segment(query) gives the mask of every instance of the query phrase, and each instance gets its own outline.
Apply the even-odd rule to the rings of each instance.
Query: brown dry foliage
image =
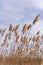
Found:
[[[10,57],[0,56],[0,65],[43,65],[43,60],[40,58],[41,59],[37,58],[37,59],[25,57],[12,56]]]

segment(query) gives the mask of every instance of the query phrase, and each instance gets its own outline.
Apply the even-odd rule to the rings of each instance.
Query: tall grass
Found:
[[[9,25],[9,30],[8,31],[10,32],[5,35],[5,32],[6,32],[7,28],[6,28],[4,30],[3,29],[0,29],[0,39],[2,37],[3,38],[4,35],[5,35],[5,38],[2,43],[0,44],[0,65],[41,65],[41,64],[43,60],[42,59],[43,59],[43,49],[40,48],[40,47],[43,44],[43,35],[40,35],[40,31],[38,31],[36,32],[36,35],[29,37],[27,36],[27,34],[30,35],[30,33],[33,26],[35,26],[36,23],[38,23],[38,20],[39,20],[39,15],[37,15],[32,23],[28,25],[27,24],[24,24],[24,25],[21,31],[22,32],[21,35],[18,34],[19,32],[18,31],[19,31],[19,24],[18,25],[14,27],[12,24]],[[9,50],[6,51],[6,48],[5,47],[7,47],[8,48],[9,44],[8,44],[8,40],[10,40],[10,44],[12,45],[10,46],[10,54],[8,55],[8,57],[6,56],[6,54]],[[13,42],[11,42],[11,38],[12,38],[12,33],[14,34]],[[18,49],[15,51],[15,46],[14,45],[17,44],[18,47]],[[29,46],[29,44],[31,45],[32,44],[32,46]],[[3,46],[5,49],[3,49]],[[12,48],[13,45],[14,47]],[[25,46],[23,47],[23,46]],[[17,52],[15,53],[15,52]],[[18,45],[19,45],[19,46]],[[5,51],[4,50],[5,50]],[[5,53],[6,52],[6,53]],[[5,53],[5,54],[4,54]],[[6,63],[7,63],[7,64]]]

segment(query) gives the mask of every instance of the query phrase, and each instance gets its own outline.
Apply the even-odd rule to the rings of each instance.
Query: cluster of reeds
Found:
[[[27,52],[29,56],[32,57],[37,56],[38,58],[39,54],[37,53],[41,52],[42,54],[43,50],[43,49],[40,49],[41,44],[42,46],[43,40],[43,35],[40,35],[40,31],[37,31],[36,35],[35,36],[31,36],[30,39],[28,35],[27,37],[27,34],[30,35],[30,32],[33,26],[37,23],[39,19],[39,15],[37,15],[31,24],[27,25],[27,24],[24,25],[21,31],[22,32],[20,36],[18,33],[19,29],[19,24],[16,26],[14,27],[11,23],[9,26],[9,31],[8,29],[9,33],[6,34],[5,38],[2,43],[1,45],[0,43],[0,48],[3,48],[1,47],[7,46],[8,48],[8,43],[7,45],[8,42],[6,41],[10,40],[11,47],[13,44],[18,44],[16,45],[20,44],[18,47],[17,51],[16,52],[17,55],[21,55],[24,54],[24,56]],[[4,30],[0,29],[0,38],[3,37],[3,36],[5,33],[7,29],[6,27]],[[13,42],[11,42],[12,33],[14,33],[14,35]],[[32,42],[32,46],[31,47],[27,45],[31,44]],[[13,52],[11,53],[12,55],[15,51],[10,50]],[[25,47],[26,48],[22,48],[23,44]],[[12,43],[12,44],[11,45],[11,43]],[[23,51],[23,49],[24,49],[24,50]]]

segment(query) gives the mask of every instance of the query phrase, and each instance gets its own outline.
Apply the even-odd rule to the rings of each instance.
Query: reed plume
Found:
[[[24,36],[21,37],[21,42],[24,43],[28,43],[28,37]]]
[[[4,37],[7,39],[11,39],[11,33],[9,33]]]
[[[18,47],[17,54],[21,54],[22,52],[22,47]]]
[[[15,42],[18,43],[19,38],[19,34],[17,37],[16,35],[16,39]]]
[[[27,40],[26,43],[29,44],[29,43],[32,39],[32,37],[28,38],[27,36]]]
[[[12,31],[13,27],[11,23],[9,26],[9,31]]]
[[[35,41],[35,37],[36,36],[32,37],[33,44]]]
[[[34,24],[38,22],[39,18],[40,15],[37,15],[34,20],[33,23]]]
[[[37,36],[35,39],[36,43],[37,42],[40,40],[40,36]]]
[[[2,35],[0,36],[3,36],[5,31],[6,31],[6,27],[2,32]]]
[[[15,28],[16,32],[18,30],[19,26],[19,24],[17,24],[17,26]]]
[[[32,26],[30,23],[27,28],[28,31]]]
[[[40,31],[39,31],[35,34],[39,35],[40,33]]]
[[[23,35],[26,31],[27,29],[27,24],[26,23],[23,27],[22,31]]]
[[[13,27],[12,31],[17,32],[19,28],[19,24],[17,24],[16,27]]]

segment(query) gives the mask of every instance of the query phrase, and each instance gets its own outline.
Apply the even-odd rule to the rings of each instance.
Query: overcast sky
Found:
[[[40,14],[40,24],[39,22],[38,27],[41,31],[42,30],[43,33],[43,0],[0,0],[0,26],[2,26],[2,27],[10,24],[10,23],[14,24],[14,25],[18,23],[22,24],[32,22],[34,18],[37,14]]]

